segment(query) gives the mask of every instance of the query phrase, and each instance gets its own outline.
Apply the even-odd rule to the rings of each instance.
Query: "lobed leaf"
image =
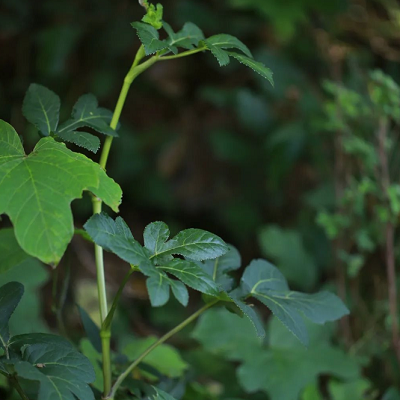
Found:
[[[59,120],[60,104],[60,98],[55,93],[43,86],[38,84],[31,84],[28,89],[24,98],[22,109],[22,112],[25,118],[31,123],[45,136],[49,136],[51,132],[54,132],[57,128]]]
[[[99,197],[113,209],[117,212],[122,193],[120,187],[112,179],[108,177],[100,166],[81,154],[75,153],[66,148],[64,144],[58,143],[51,137],[44,138],[39,141],[32,153],[26,155],[18,135],[10,125],[0,119],[0,214],[4,213],[8,214],[14,226],[16,239],[24,251],[46,263],[57,264],[62,256],[74,233],[73,221],[70,205],[71,201],[82,196],[83,190],[89,190]]]

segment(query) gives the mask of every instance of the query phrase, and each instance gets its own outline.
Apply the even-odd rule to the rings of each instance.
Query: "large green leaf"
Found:
[[[307,330],[304,323],[303,316],[316,323],[322,324],[328,321],[336,320],[347,314],[348,310],[339,298],[333,294],[328,292],[322,292],[314,294],[308,294],[290,291],[285,279],[278,269],[271,264],[263,260],[254,260],[246,269],[242,278],[242,287],[243,293],[253,297],[261,302],[268,307],[291,332],[304,344],[308,345],[308,337]]]
[[[9,329],[8,325],[10,318],[21,299],[23,295],[24,291],[24,287],[20,283],[14,282],[10,282],[0,288],[0,346],[4,348],[6,347],[9,339]]]
[[[24,261],[30,257],[27,253],[23,251],[16,240],[13,229],[9,228],[0,230],[0,274],[4,273],[14,267],[20,265]]]
[[[88,384],[95,380],[95,374],[93,368],[88,359],[74,349],[70,343],[59,337],[54,337],[54,335],[44,335],[36,334],[34,335],[20,335],[13,346],[21,345],[19,348],[19,356],[20,360],[14,361],[13,366],[17,376],[29,381],[35,381],[39,382],[39,389],[37,395],[37,400],[73,400],[75,397],[80,400],[94,400],[93,393]]]
[[[157,267],[181,280],[185,284],[190,287],[203,293],[214,296],[218,296],[220,291],[218,286],[207,273],[203,271],[203,269],[193,262],[185,260],[179,259],[175,259],[164,266]]]
[[[152,26],[148,24],[140,22],[134,22],[130,24],[137,32],[137,34],[144,47],[146,55],[150,55],[155,53],[168,47],[170,45],[165,41],[159,39],[159,32]]]
[[[41,139],[31,154],[26,155],[18,135],[14,129],[4,121],[0,121],[0,214],[4,213],[8,214],[14,226],[16,239],[23,250],[47,263],[57,264],[62,256],[74,233],[72,214],[70,206],[71,201],[82,196],[83,190],[89,190],[99,197],[107,204],[117,212],[122,193],[120,188],[113,180],[108,177],[100,166],[82,155],[69,150],[62,144],[49,137]]]
[[[162,344],[156,348],[143,359],[143,363],[152,367],[162,374],[171,378],[176,378],[182,376],[189,366],[181,357],[178,351],[170,345]],[[137,339],[129,343],[124,349],[123,354],[131,360],[135,360],[137,358],[146,350],[157,341],[157,337],[151,336],[144,339]]]
[[[60,99],[55,93],[43,86],[36,84],[31,84],[28,89],[23,102],[22,112],[26,119],[37,127],[38,130],[45,136],[49,136],[51,132],[54,132],[57,128],[59,120],[60,104]]]
[[[104,108],[98,107],[98,102],[96,98],[93,94],[85,94],[79,98],[73,108],[72,114],[70,119],[61,124],[57,130],[57,134],[61,137],[67,132],[72,132],[81,127],[89,127],[101,133],[111,136],[118,136],[115,130],[114,130],[109,126],[112,116],[112,112]],[[79,143],[73,142],[75,143],[79,145]]]

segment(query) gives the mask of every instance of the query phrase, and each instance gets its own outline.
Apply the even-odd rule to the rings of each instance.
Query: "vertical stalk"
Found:
[[[139,65],[140,61],[145,57],[145,52],[142,45],[136,54],[135,59],[128,73],[125,78],[113,115],[110,125],[111,128],[116,129],[132,82],[139,75],[152,65],[158,60],[158,55],[154,56],[145,62]],[[100,314],[101,318],[101,325],[106,320],[108,313],[107,297],[104,266],[103,249],[99,246],[95,244],[95,251],[96,271]],[[111,337],[110,330],[107,329],[101,332],[102,344],[102,348],[104,387],[104,397],[110,392],[112,380],[111,369],[110,341]],[[111,147],[113,138],[108,135],[103,146],[99,164],[105,170]],[[102,200],[93,196],[93,214],[101,213],[102,207]]]

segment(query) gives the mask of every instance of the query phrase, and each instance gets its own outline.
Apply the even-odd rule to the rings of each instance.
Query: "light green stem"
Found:
[[[154,56],[142,64],[138,64],[146,56],[142,45],[137,52],[134,62],[125,78],[113,115],[110,125],[111,128],[116,129],[123,109],[130,86],[134,79],[152,65],[158,60],[158,55]],[[105,276],[104,268],[103,249],[99,246],[95,244],[95,252],[97,279],[98,294],[101,319],[102,325],[108,316],[108,311]],[[103,373],[104,381],[104,394],[108,394],[111,389],[111,368],[110,345],[110,331],[102,331],[102,338]],[[110,150],[113,137],[108,136],[103,146],[99,164],[105,170]],[[102,207],[102,200],[93,196],[93,214],[101,213]]]
[[[113,386],[109,396],[104,399],[113,400],[120,386],[125,379],[140,363],[144,358],[156,348],[167,340],[174,335],[180,331],[196,319],[204,312],[219,302],[219,299],[207,304],[189,317],[181,323],[167,333],[159,339],[152,345],[143,352],[119,377]]]

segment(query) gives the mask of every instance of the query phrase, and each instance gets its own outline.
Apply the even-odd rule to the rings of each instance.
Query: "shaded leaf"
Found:
[[[36,127],[44,136],[48,136],[57,129],[59,119],[60,105],[60,99],[55,93],[43,86],[38,84],[31,84],[26,93],[23,103],[22,112],[26,119]]]
[[[218,34],[211,37],[207,38],[206,42],[218,48],[223,49],[233,49],[231,48],[237,49],[243,52],[248,57],[252,58],[252,55],[250,51],[247,46],[234,36],[227,34]]]
[[[96,98],[93,94],[85,94],[79,98],[74,106],[70,119],[61,124],[56,132],[61,138],[66,132],[70,132],[82,127],[89,127],[101,133],[111,136],[119,136],[109,125],[112,117],[112,112],[106,109],[98,107],[98,102]]]
[[[100,147],[100,140],[98,137],[86,132],[76,131],[64,131],[62,132],[57,132],[57,136],[61,138],[65,142],[73,143],[94,153],[96,153]]]
[[[189,295],[188,291],[186,287],[182,282],[171,279],[170,280],[169,282],[173,293],[175,297],[182,305],[186,307],[188,303],[189,299]]]
[[[101,343],[100,330],[99,328],[94,322],[89,315],[81,306],[77,305],[83,326],[87,336],[90,342],[97,351],[98,353],[102,353],[102,347]]]
[[[73,221],[70,205],[71,201],[82,196],[83,190],[89,190],[99,197],[113,209],[117,212],[121,199],[122,193],[120,187],[113,180],[108,177],[100,166],[83,155],[68,150],[64,144],[58,143],[49,137],[41,139],[30,154],[26,155],[16,131],[4,121],[0,121],[0,214],[4,213],[8,214],[14,226],[15,236],[21,248],[29,254],[38,258],[46,263],[57,264],[62,256],[74,233]]]
[[[12,228],[5,229],[0,229],[0,274],[4,273],[14,267],[19,265],[30,257],[28,254],[23,251],[17,242]]]
[[[159,307],[164,305],[168,302],[170,294],[170,285],[168,277],[163,274],[159,274],[156,276],[152,276],[146,280],[146,285],[150,299],[151,305],[154,307]]]
[[[225,66],[229,64],[230,60],[228,52],[219,47],[214,45],[206,39],[205,41],[204,39],[204,43],[206,46],[211,52],[217,60],[220,66]]]

